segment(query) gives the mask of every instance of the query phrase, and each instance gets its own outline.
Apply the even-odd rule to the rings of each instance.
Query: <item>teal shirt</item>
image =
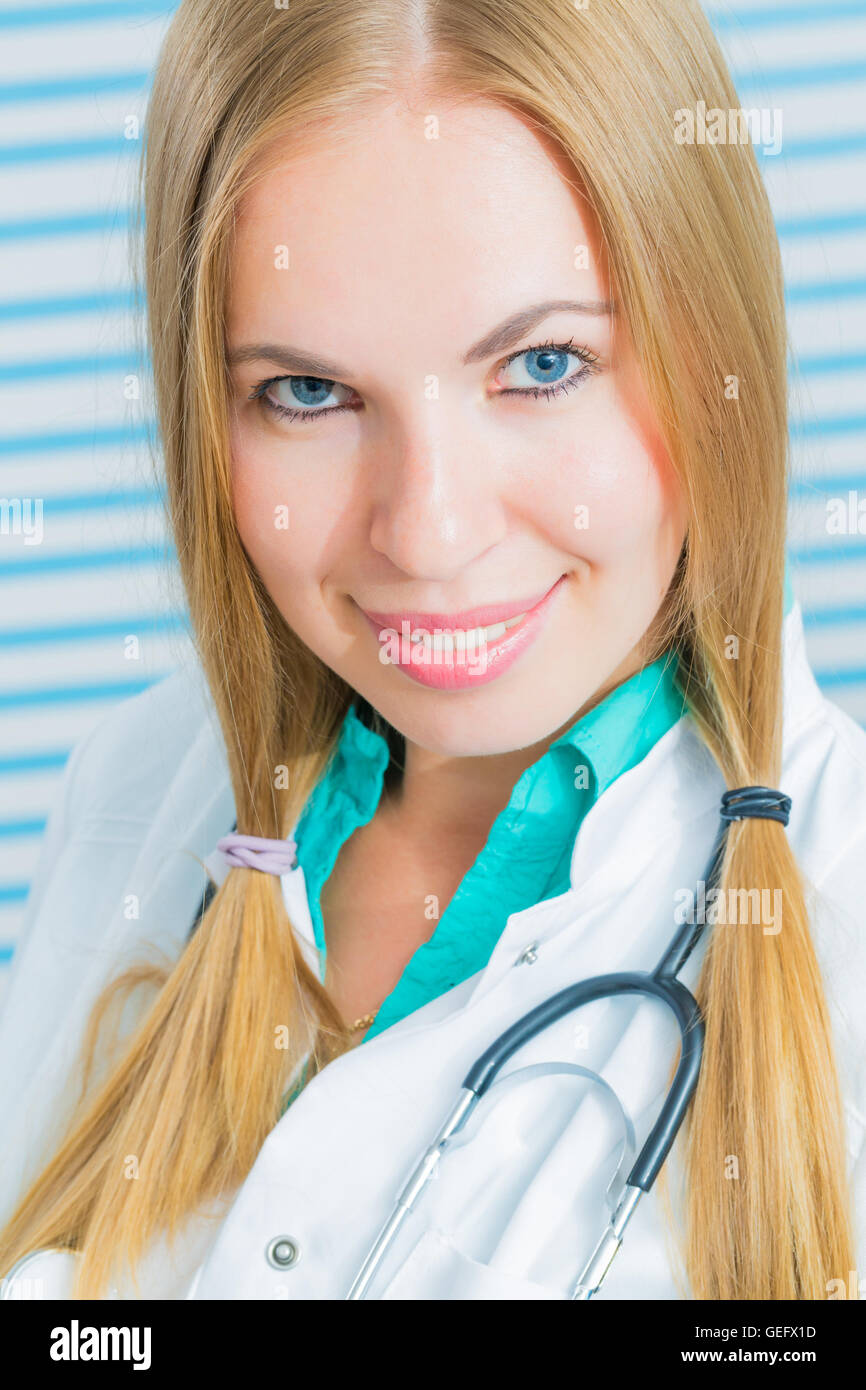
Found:
[[[665,656],[624,682],[561,736],[517,779],[508,803],[494,821],[485,844],[438,920],[431,922],[431,936],[414,953],[360,1045],[484,968],[509,916],[570,888],[570,865],[576,834],[590,807],[615,779],[636,765],[683,714],[683,697],[674,684],[675,657]],[[298,862],[303,869],[320,964],[320,978],[325,976],[326,946],[319,896],[343,845],[356,828],[371,821],[378,804],[390,755],[386,739],[363,723],[353,704],[346,713],[333,756],[307,803],[295,831]]]

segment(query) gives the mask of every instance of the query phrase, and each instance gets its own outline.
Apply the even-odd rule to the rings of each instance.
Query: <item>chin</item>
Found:
[[[391,725],[416,746],[443,757],[491,756],[513,752],[540,742],[572,720],[579,703],[566,702],[567,707],[546,709],[543,700],[523,692],[498,697],[492,685],[476,692],[454,692],[419,689],[420,697],[399,699],[390,691],[387,698],[366,697]]]

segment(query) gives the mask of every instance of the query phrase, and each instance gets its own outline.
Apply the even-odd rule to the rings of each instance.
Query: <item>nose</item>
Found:
[[[465,425],[444,411],[442,401],[424,402],[416,416],[402,427],[400,437],[378,454],[374,475],[377,483],[370,525],[370,545],[409,576],[444,582],[455,576],[500,541],[507,531],[507,510],[497,483],[496,471],[485,466],[483,449]]]

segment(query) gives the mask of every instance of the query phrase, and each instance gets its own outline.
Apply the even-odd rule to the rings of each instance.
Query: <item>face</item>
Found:
[[[625,322],[614,304],[595,224],[558,153],[519,116],[489,102],[464,102],[439,108],[437,131],[427,116],[391,102],[332,138],[304,138],[283,162],[265,172],[239,208],[227,305],[226,344],[231,373],[234,506],[242,542],[287,623],[312,650],[413,743],[442,755],[496,754],[522,749],[553,737],[606,691],[641,667],[645,635],[670,585],[687,527],[684,507],[637,371]]]

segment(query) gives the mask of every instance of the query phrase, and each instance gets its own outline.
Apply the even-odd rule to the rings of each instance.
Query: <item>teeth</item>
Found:
[[[421,632],[415,631],[410,634],[410,641],[415,644],[426,642],[434,653],[438,652],[443,654],[471,650],[478,650],[502,637],[508,629],[512,628],[526,617],[525,611],[508,620],[483,627],[477,627],[469,630],[457,629],[447,633],[429,634],[425,637]]]

